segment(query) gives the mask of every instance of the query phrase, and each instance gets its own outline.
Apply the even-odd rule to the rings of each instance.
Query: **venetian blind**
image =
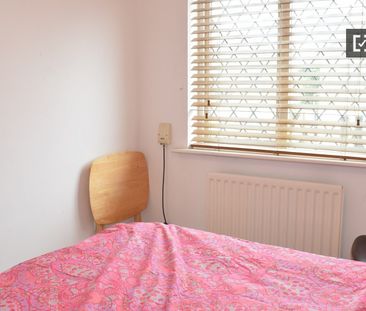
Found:
[[[366,1],[359,0],[197,0],[190,2],[191,32],[190,38],[191,52],[190,114],[191,144],[192,148],[204,148],[258,150],[277,153],[289,153],[366,158],[366,77],[362,58],[346,58],[346,29],[363,28],[366,15]]]

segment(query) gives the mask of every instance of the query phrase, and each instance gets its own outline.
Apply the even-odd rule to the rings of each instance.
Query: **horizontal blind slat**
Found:
[[[208,22],[197,22],[193,24],[192,23],[192,27],[198,28],[205,27],[211,27],[221,25],[230,25],[233,23],[228,21],[223,21],[225,22],[218,22],[214,23]],[[348,15],[347,14],[341,15],[340,18],[346,18],[353,17],[362,18],[362,13],[358,14]],[[347,25],[347,23],[341,23],[339,21],[335,22],[331,22],[326,25],[328,25],[333,26],[340,25],[338,26]],[[313,22],[311,23],[305,23],[302,25],[303,27],[318,26],[318,24]],[[269,28],[273,27],[273,24],[265,24],[264,27],[268,27]],[[284,27],[287,28],[294,28],[291,26],[289,27]],[[278,22],[278,20],[275,20],[274,23]],[[249,26],[248,28],[245,29],[249,29]]]
[[[241,125],[237,125],[230,123],[217,123],[201,121],[199,122],[194,122],[192,125],[193,128],[201,128],[220,129],[248,131],[257,131],[266,132],[270,131],[277,132],[304,133],[303,134],[309,133],[316,134],[330,134],[348,136],[346,135],[355,136],[366,136],[366,131],[358,128],[350,129],[339,129],[335,127],[328,127],[320,126],[315,128],[313,127],[311,128],[303,126],[293,125],[276,125],[278,124],[257,126],[249,125],[245,125],[245,127]]]
[[[343,63],[343,64],[313,64],[295,65],[297,64],[291,65],[292,64],[284,65],[279,66],[266,64],[262,65],[225,65],[219,66],[215,65],[207,66],[194,66],[191,71],[216,71],[221,70],[219,71],[226,70],[228,71],[233,70],[244,70],[255,69],[259,70],[264,69],[277,69],[302,70],[306,70],[310,71],[313,69],[353,69],[353,65],[352,67],[348,64]]]
[[[365,111],[366,99],[364,104],[344,105],[339,104],[335,101],[330,102],[330,101],[325,104],[318,104],[296,103],[290,103],[283,105],[279,108],[277,103],[270,104],[265,101],[258,103],[258,98],[250,98],[252,99],[246,99],[246,101],[241,103],[220,103],[210,102],[210,106],[207,106],[207,102],[196,102],[191,106],[195,107],[199,107],[204,108],[206,112],[211,108],[215,109],[215,112],[219,112],[218,109],[221,108],[251,108],[249,109],[259,108],[276,109],[274,108],[283,109],[298,109],[307,110],[305,109],[314,110],[320,110],[343,111],[350,111],[361,112]],[[253,102],[249,102],[249,100],[255,100],[257,99],[257,103]],[[288,102],[285,98],[283,101]],[[333,102],[335,104],[329,104]],[[344,102],[343,100],[339,102]]]
[[[326,97],[322,96],[275,96],[268,95],[264,96],[258,96],[246,95],[244,99],[247,100],[261,100],[265,99],[271,101],[300,101],[323,102],[344,102],[353,103],[358,100],[359,100],[359,96],[351,97],[342,97],[336,96],[332,97],[330,96]],[[190,98],[200,100],[198,99],[205,100],[221,100],[219,99],[228,100],[243,100],[243,95],[227,95],[223,96],[217,95],[210,95],[194,95]],[[305,89],[303,92],[306,93]]]
[[[206,74],[194,74],[193,73],[192,78],[211,78],[234,77],[253,77],[251,78],[258,77],[276,77],[275,73],[269,74],[271,73],[228,73],[222,74],[208,73]],[[290,74],[293,77],[355,77],[359,78],[360,74],[355,72],[350,73],[348,72],[328,72],[324,73],[306,72],[295,72]],[[290,75],[286,74],[280,74],[276,76],[284,77],[288,77]]]
[[[196,80],[192,82],[192,85],[203,85],[207,86],[208,85],[213,87],[217,85],[230,85],[234,87],[245,85],[256,85],[260,86],[267,85],[272,85],[270,86],[281,84],[285,84],[289,86],[318,86],[325,87],[330,86],[349,87],[351,86],[366,87],[366,81],[362,82],[356,81],[327,81],[326,85],[321,81],[308,81],[294,80],[290,79],[290,81],[285,83],[278,80],[276,81],[264,81],[242,80],[238,80],[234,81],[232,80],[228,81],[224,80]]]
[[[350,123],[338,121],[336,122],[332,121],[304,120],[279,119],[275,119],[257,118],[256,119],[250,118],[234,118],[236,119],[225,117],[213,117],[211,116],[207,118],[205,117],[196,115],[191,119],[197,121],[216,121],[227,122],[240,123],[257,124],[261,124],[261,125],[265,124],[288,125],[286,124],[293,125],[300,125],[332,127],[342,127],[351,128],[356,126]],[[361,122],[360,125],[362,128],[366,128],[366,122]]]
[[[197,5],[198,6],[207,4],[214,5],[215,3],[225,7],[229,7],[233,2],[230,0],[200,0],[198,1],[194,1],[190,4],[193,6]],[[296,4],[307,3],[310,1],[308,0],[282,0],[281,3],[282,5],[291,4]],[[260,0],[257,0],[259,1],[251,1],[246,3],[247,6],[263,6],[264,1]],[[310,0],[315,4],[319,4],[324,3],[328,4],[330,0]],[[274,4],[278,4],[278,0],[267,0],[269,1],[265,1],[266,5]],[[243,5],[242,1],[241,4]],[[194,10],[191,11],[194,12]]]
[[[233,32],[233,29],[228,27],[227,28],[223,27],[219,28],[215,27],[215,28],[211,27],[207,29],[207,27],[200,27],[196,24],[191,26],[197,30],[191,30],[192,35],[197,35],[211,33],[228,33]],[[290,33],[295,27],[281,26],[274,28],[272,24],[263,24],[260,28],[264,34],[274,30],[278,31],[285,30]],[[248,32],[253,29],[253,27],[240,25],[241,26],[236,27],[235,31],[240,33],[244,32]],[[302,21],[301,28],[307,28],[311,27],[314,28],[318,26],[318,23]],[[326,23],[327,27],[332,27],[337,26],[347,26],[350,24],[344,23],[340,23],[339,21],[333,22],[335,21]],[[364,23],[359,22],[360,27]],[[225,25],[230,25],[230,23],[226,23]],[[318,31],[320,30],[315,30]]]
[[[287,144],[287,139],[278,138],[270,140],[264,140],[252,139],[252,140],[237,138],[239,139],[216,138],[212,138],[208,137],[206,138],[198,136],[193,139],[194,142],[204,143],[208,143],[214,146],[215,144],[226,145],[254,146],[273,147],[284,147],[300,148],[314,150],[324,150],[344,152],[366,153],[366,149],[357,148],[348,146],[349,147],[341,146],[336,146],[322,145],[320,149],[320,145],[301,143],[293,141],[291,144]]]
[[[285,93],[311,93],[316,94],[314,93],[327,94],[346,94],[359,96],[360,88],[351,89],[347,88],[348,89],[342,88],[309,88],[310,87],[302,88],[292,88],[290,87],[281,89],[280,91],[276,88],[270,87],[272,88],[262,88],[258,87],[248,88],[216,88],[218,87],[205,88],[199,87],[201,88],[193,88],[191,93],[226,93],[224,94],[233,93],[280,93],[278,92]]]
[[[289,132],[282,132],[283,138],[279,138],[280,137],[277,133],[271,134],[256,133],[242,132],[238,132],[214,130],[200,130],[198,129],[193,131],[193,134],[201,135],[205,136],[225,137],[246,138],[246,137],[259,138],[280,139],[287,140],[292,139],[290,140],[313,142],[325,142],[341,144],[362,145],[366,145],[366,139],[357,139],[346,137],[350,135],[339,135],[339,137],[333,137],[310,135],[297,135],[293,133],[289,134]]]

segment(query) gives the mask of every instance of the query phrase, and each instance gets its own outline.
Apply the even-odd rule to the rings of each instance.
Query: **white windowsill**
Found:
[[[270,160],[290,162],[305,163],[320,164],[341,166],[362,167],[366,167],[366,161],[345,160],[337,159],[322,158],[308,157],[295,156],[281,155],[276,155],[247,152],[222,151],[206,150],[194,149],[188,148],[176,148],[171,151],[175,153],[189,154],[211,156],[228,157],[243,158],[259,160]]]

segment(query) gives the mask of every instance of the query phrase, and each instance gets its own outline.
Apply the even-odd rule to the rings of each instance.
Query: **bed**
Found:
[[[322,256],[253,242],[170,224],[136,222],[118,224],[103,230],[103,225],[108,223],[108,217],[114,220],[116,215],[135,216],[135,220],[140,220],[139,213],[146,202],[146,197],[139,197],[139,203],[131,210],[116,204],[116,189],[121,188],[125,181],[134,187],[138,184],[134,170],[130,170],[131,165],[116,165],[118,156],[108,158],[114,163],[111,167],[109,161],[101,160],[91,171],[91,179],[97,176],[97,181],[91,181],[91,202],[97,226],[98,233],[77,245],[52,252],[22,263],[0,274],[0,310],[282,310],[366,310],[366,263]],[[139,154],[140,163],[133,161],[135,169],[140,170],[144,192],[147,192],[145,163]],[[135,179],[117,178],[122,170],[133,175]],[[105,202],[109,206],[104,216],[102,207]],[[125,189],[126,201],[132,193]],[[133,154],[128,154],[128,160],[134,158]],[[113,193],[109,199],[107,193]]]
[[[0,275],[0,310],[203,310],[366,310],[366,263],[326,257],[278,247],[266,245],[192,229],[157,223],[132,223],[116,225],[101,232],[75,246],[59,250],[22,263]]]

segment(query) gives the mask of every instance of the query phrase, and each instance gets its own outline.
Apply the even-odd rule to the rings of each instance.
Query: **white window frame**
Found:
[[[237,147],[232,145],[226,147],[225,143],[215,143],[201,144],[193,141],[196,136],[192,133],[195,129],[193,117],[197,116],[197,107],[191,108],[194,101],[192,98],[197,92],[191,91],[194,89],[193,82],[194,81],[192,68],[189,72],[190,79],[189,84],[190,108],[189,117],[190,115],[189,126],[189,137],[190,147],[197,149],[221,150],[228,151],[260,152],[278,155],[291,155],[300,156],[323,157],[334,158],[346,160],[362,160],[366,159],[366,150],[365,154],[346,151],[332,151],[324,153],[324,149],[319,152],[305,150],[288,150],[285,148],[267,147],[263,148],[262,146],[258,147],[249,145],[245,145]],[[279,67],[277,70],[279,76],[287,76],[283,73],[289,70],[289,62],[285,60],[289,58],[289,43],[288,45],[290,32],[290,1],[300,1],[298,0],[279,0],[278,5],[282,7],[279,13],[282,17],[279,22],[279,36],[283,42],[277,41],[281,44],[283,52],[278,52],[278,57],[283,60],[278,61]],[[277,95],[277,117],[281,120],[287,118],[288,110],[287,112],[289,94],[282,91],[281,87],[287,88],[289,86],[285,84],[279,84]],[[193,40],[194,36],[189,36],[189,54],[191,55],[189,65],[191,69],[194,65],[192,63],[196,58],[192,57],[192,48],[194,44]],[[207,101],[206,107],[199,107],[201,114],[209,114],[210,108],[210,101]],[[193,3],[201,2],[202,6],[207,6],[212,2],[209,0],[195,0],[191,1],[191,11]],[[357,123],[362,125],[362,130],[366,125],[366,120],[357,120]],[[288,135],[283,131],[283,127],[289,126],[278,124],[282,127],[282,132],[276,132],[276,135]],[[194,22],[190,15],[190,34],[192,31]],[[361,59],[359,63],[362,67],[363,63]],[[202,14],[209,14],[209,10]],[[362,24],[364,19],[362,15]],[[208,32],[207,37],[211,34]],[[345,34],[346,29],[343,30]]]

